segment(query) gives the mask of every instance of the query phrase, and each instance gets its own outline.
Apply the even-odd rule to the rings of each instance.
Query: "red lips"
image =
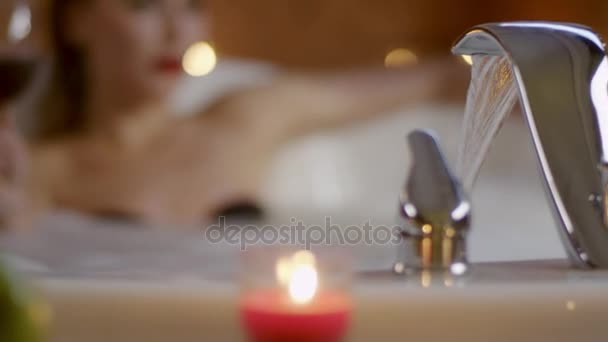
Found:
[[[159,71],[169,73],[180,73],[182,70],[182,66],[180,60],[176,58],[170,57],[161,57],[156,64],[156,67]]]

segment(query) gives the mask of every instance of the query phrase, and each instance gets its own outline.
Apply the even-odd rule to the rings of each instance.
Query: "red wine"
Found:
[[[8,102],[12,100],[23,92],[29,84],[34,73],[36,63],[34,58],[0,56],[0,104]]]

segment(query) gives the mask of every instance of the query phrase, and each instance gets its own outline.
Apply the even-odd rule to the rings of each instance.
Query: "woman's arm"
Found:
[[[309,133],[317,129],[328,128],[367,118],[405,106],[432,101],[454,100],[457,96],[464,101],[469,74],[467,66],[453,59],[399,69],[387,69],[383,68],[319,74],[293,73],[279,78],[268,86],[246,90],[236,94],[234,98],[225,102],[228,106],[222,111],[234,120],[245,120],[255,127],[281,139]]]

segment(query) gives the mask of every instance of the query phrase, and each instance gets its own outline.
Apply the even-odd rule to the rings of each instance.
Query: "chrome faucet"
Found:
[[[480,25],[466,32],[453,47],[453,53],[465,55],[485,54],[506,56],[511,64],[519,92],[519,98],[536,151],[550,203],[569,257],[575,266],[587,268],[593,267],[608,268],[608,210],[607,206],[608,164],[608,61],[604,44],[599,36],[587,27],[575,24],[548,22],[507,22]]]
[[[405,220],[400,232],[402,243],[399,249],[399,255],[393,269],[397,274],[419,271],[442,271],[450,275],[463,275],[468,269],[466,254],[466,239],[470,223],[471,205],[459,181],[452,173],[435,137],[428,131],[418,130],[409,134],[408,139],[413,161],[405,187],[400,197],[400,214]]]
[[[587,27],[575,24],[550,22],[506,22],[479,25],[466,32],[453,47],[453,54],[506,56],[511,65],[519,93],[519,98],[535,148],[549,201],[568,255],[574,265],[583,268],[608,268],[608,61],[604,44],[599,36]],[[409,136],[414,162],[401,201],[401,216],[406,219],[401,232],[403,244],[393,270],[404,274],[408,268],[427,270],[442,269],[446,271],[466,269],[466,236],[471,208],[457,181],[451,174],[435,140],[427,133],[419,131]],[[446,243],[450,246],[449,253],[442,246]],[[440,213],[439,220],[429,212]]]

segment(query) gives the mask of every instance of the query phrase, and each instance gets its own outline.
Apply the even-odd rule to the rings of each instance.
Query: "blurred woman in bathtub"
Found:
[[[21,170],[22,176],[4,180],[2,196],[19,202],[3,209],[4,218],[33,217],[56,208],[74,209],[96,215],[118,215],[147,222],[187,224],[210,218],[231,207],[257,202],[258,187],[275,149],[287,140],[315,129],[332,126],[437,95],[452,76],[431,65],[400,71],[369,70],[328,75],[283,74],[264,86],[238,90],[226,95],[199,114],[187,117],[175,115],[168,102],[182,74],[181,57],[190,45],[208,39],[206,2],[199,0],[50,0],[50,39],[53,50],[52,75],[45,90],[32,105],[33,124],[26,134],[27,158],[11,158],[13,168]],[[17,153],[14,142],[2,145],[0,153]]]

